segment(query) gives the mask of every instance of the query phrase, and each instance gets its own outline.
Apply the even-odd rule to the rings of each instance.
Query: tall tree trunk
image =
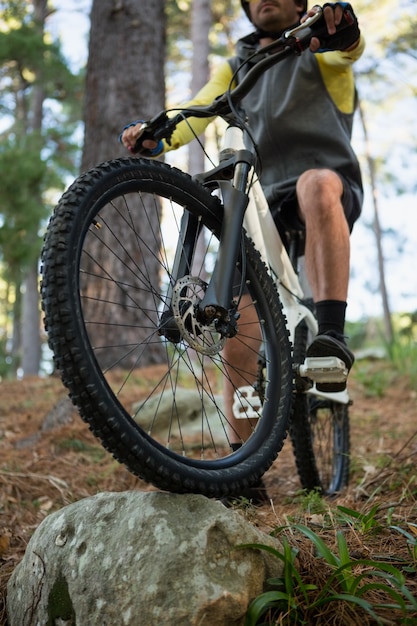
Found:
[[[147,119],[163,108],[165,95],[164,69],[165,55],[165,18],[164,0],[95,0],[92,5],[84,119],[85,123],[85,135],[81,167],[83,171],[105,160],[127,154],[117,140],[124,125],[139,118]]]
[[[384,327],[385,337],[388,343],[392,343],[394,335],[393,331],[392,320],[385,277],[385,268],[382,244],[382,234],[379,216],[378,193],[376,181],[376,172],[375,161],[372,156],[370,148],[365,115],[361,101],[359,101],[359,112],[364,135],[365,147],[365,155],[368,167],[372,194],[373,208],[373,230],[375,235],[377,254],[377,258],[379,277],[379,285],[382,301]]]
[[[21,366],[24,376],[35,375],[39,373],[41,353],[40,320],[40,312],[38,286],[38,258],[27,268],[23,280],[21,333],[22,341]],[[38,72],[33,90],[33,94],[28,119],[27,133],[41,133],[43,117],[43,107],[45,96],[42,78],[42,74]],[[34,0],[34,17],[40,33],[43,33],[48,12],[47,5],[47,0]],[[39,192],[39,204],[43,201]]]
[[[37,375],[39,371],[41,355],[40,326],[40,312],[39,301],[38,278],[38,264],[37,259],[27,271],[25,277],[24,288],[22,300],[22,355],[21,364],[24,376]]]
[[[94,0],[92,8],[86,90],[85,117],[85,140],[82,159],[82,170],[86,170],[101,162],[121,155],[128,156],[117,140],[124,125],[138,119],[149,119],[163,108],[165,91],[164,74],[165,50],[165,17],[163,0]],[[96,316],[101,314],[104,322],[121,321],[119,340],[122,345],[142,340],[136,321],[136,311],[131,307],[125,307],[122,320],[118,319],[119,310],[109,311],[109,307],[99,310],[100,304],[91,300]],[[159,281],[157,255],[150,255],[144,260],[137,249],[137,241],[134,235],[123,232],[118,234],[125,246],[127,254],[136,259],[139,267],[143,262],[154,275],[153,283],[157,288]],[[139,235],[145,240],[149,236],[149,249],[154,249],[156,228],[143,219],[143,232]],[[94,255],[98,260],[103,254],[103,265],[108,266],[118,260],[109,257],[105,246],[99,246]],[[162,347],[155,341],[154,350],[148,363],[157,363],[162,356]],[[122,281],[132,283],[133,278],[120,276],[121,267],[108,269]],[[95,343],[105,342],[106,337],[101,336],[102,330],[97,327],[94,338]],[[153,307],[152,294],[147,297],[151,300],[147,303],[144,295],[140,305],[145,309]],[[111,288],[109,283],[107,295],[100,292],[100,298],[112,302]],[[89,292],[95,290],[93,278],[89,283]],[[158,218],[155,212],[149,211],[149,217],[154,216],[156,226]],[[142,210],[138,202],[137,211]],[[88,318],[88,309],[84,313]]]

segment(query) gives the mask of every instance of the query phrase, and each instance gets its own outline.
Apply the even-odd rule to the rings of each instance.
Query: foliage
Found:
[[[413,388],[417,388],[417,312],[396,313],[392,317],[394,333],[392,342],[386,341],[382,329],[382,321],[378,318],[370,318],[364,321],[346,323],[346,331],[350,347],[359,355],[362,351],[369,354],[369,359],[363,357],[357,360],[353,372],[354,377],[363,384],[364,392],[369,396],[382,397],[388,387],[394,383],[396,376],[400,375],[409,381]],[[373,362],[375,359],[380,362],[376,367]]]
[[[245,626],[289,626],[301,624],[319,624],[323,626],[390,625],[409,625],[417,623],[416,577],[417,569],[417,526],[415,522],[416,493],[415,448],[416,433],[413,421],[413,387],[397,374],[397,381],[401,381],[401,391],[381,402],[368,401],[361,419],[356,397],[352,412],[352,475],[348,490],[334,498],[320,498],[314,491],[310,498],[304,491],[276,506],[275,510],[292,504],[291,510],[271,533],[279,539],[282,547],[274,551],[257,545],[256,549],[265,549],[279,560],[283,569],[279,578],[269,581],[269,587],[253,601],[247,614]],[[369,376],[380,367],[380,362],[369,362]],[[372,442],[367,440],[372,431]],[[408,402],[401,404],[401,397]]]
[[[184,53],[188,56],[192,53],[189,36],[190,30],[191,6],[192,0],[168,0],[166,4],[166,9],[168,29],[167,28],[168,51],[167,57],[170,61],[174,61],[176,65],[181,64]],[[231,54],[230,42],[228,38],[230,31],[231,24],[242,9],[239,0],[213,0],[211,4],[213,27],[210,42],[214,54],[221,56],[225,56]]]
[[[361,613],[365,612],[379,625],[387,622],[378,614],[380,610],[388,610],[401,616],[402,624],[411,623],[407,620],[417,614],[417,601],[405,583],[405,578],[400,569],[390,564],[370,559],[355,559],[351,557],[343,530],[336,530],[336,549],[331,549],[321,537],[307,526],[300,524],[294,524],[289,527],[279,529],[278,534],[282,535],[285,530],[290,531],[291,535],[299,533],[307,537],[315,549],[315,557],[318,561],[317,567],[327,567],[328,571],[325,583],[321,586],[306,582],[298,570],[297,561],[298,551],[285,536],[281,537],[282,551],[262,544],[247,544],[239,548],[249,548],[267,551],[282,562],[283,568],[281,577],[267,581],[272,590],[264,592],[251,603],[246,616],[245,626],[254,626],[260,623],[259,619],[273,607],[272,620],[267,624],[307,624],[316,623],[324,608],[331,603],[348,603],[353,609],[353,615],[357,611],[357,621],[361,620]],[[399,527],[397,530],[406,536],[409,544],[415,549],[415,537]],[[378,603],[369,599],[370,593],[377,593],[382,597]],[[372,520],[377,509],[374,507],[367,518],[367,523]],[[358,519],[355,511],[343,510]]]
[[[417,566],[417,524],[409,522],[406,523],[407,529],[398,526],[394,526],[390,527],[394,530],[397,531],[406,538],[406,541],[409,552],[410,557],[413,566],[410,569],[411,572],[416,572]]]
[[[0,228],[0,248],[7,265],[5,271],[5,275],[8,280],[17,280],[21,270],[39,256],[40,240],[36,235],[41,221],[45,216],[45,208],[39,204],[39,190],[48,187],[51,172],[48,172],[47,163],[41,159],[39,142],[40,138],[37,134],[31,134],[22,139],[20,147],[12,140],[7,140],[0,145],[0,168],[4,178],[0,193],[0,201],[2,209],[2,224]]]
[[[407,612],[417,611],[417,602],[406,586],[404,577],[396,567],[366,559],[354,560],[350,558],[343,532],[337,531],[337,540],[338,552],[333,552],[318,535],[306,526],[296,525],[292,529],[307,535],[316,549],[317,558],[325,561],[331,572],[325,585],[320,589],[315,585],[305,583],[296,568],[297,550],[291,547],[284,536],[282,552],[260,544],[249,544],[244,546],[268,551],[283,562],[283,577],[268,581],[271,587],[276,587],[276,590],[265,592],[253,601],[247,613],[245,626],[255,626],[261,616],[272,607],[286,616],[285,624],[308,624],[318,616],[324,605],[333,602],[344,602],[349,603],[368,613],[379,624],[385,623],[377,616],[377,608],[389,608],[394,611],[400,611],[406,618]],[[366,600],[366,595],[372,588],[386,595],[389,600],[377,606]],[[359,573],[355,573],[359,568],[363,570]]]
[[[417,52],[416,48],[417,34],[417,23],[416,19],[411,19],[416,10],[415,2],[412,0],[404,0],[399,4],[402,10],[396,12],[396,18],[395,23],[397,32],[395,38],[387,36],[383,41],[387,50],[388,56],[396,56],[398,59],[398,53],[402,53],[407,57],[417,61]]]
[[[26,271],[37,263],[41,247],[43,226],[49,214],[57,192],[64,189],[66,175],[75,173],[78,147],[72,138],[81,120],[81,75],[73,75],[61,53],[59,43],[51,41],[43,27],[34,17],[32,5],[26,2],[4,2],[0,6],[2,25],[0,32],[0,111],[2,115],[2,123],[0,127],[0,167],[2,174],[2,185],[0,189],[0,265],[1,276],[17,295],[11,318],[9,301],[3,304],[2,319],[10,319],[11,323],[3,335],[11,337],[18,327],[20,319],[20,290]],[[15,364],[15,354],[7,361]],[[18,349],[17,340],[12,343]]]
[[[389,364],[393,370],[409,380],[413,388],[417,388],[417,312],[404,313],[393,315],[393,323],[395,331],[393,341],[385,343],[386,352],[388,356]]]
[[[354,67],[360,102],[359,116],[361,127],[357,123],[355,139],[361,147],[357,150],[360,157],[366,192],[365,196],[364,213],[372,205],[373,216],[368,225],[370,236],[374,235],[377,246],[378,278],[375,289],[381,292],[386,328],[389,335],[389,309],[392,291],[396,291],[398,297],[403,298],[404,292],[399,290],[395,284],[391,286],[386,282],[384,269],[388,262],[398,263],[398,259],[405,259],[404,242],[411,248],[413,243],[409,232],[405,228],[400,239],[396,228],[396,241],[388,240],[384,226],[383,211],[391,212],[397,197],[401,195],[415,193],[417,187],[413,174],[417,161],[417,128],[413,111],[417,86],[415,66],[417,55],[415,29],[417,14],[417,4],[411,0],[381,0],[376,11],[375,5],[367,0],[357,0],[354,5],[366,43],[365,53]],[[407,210],[404,198],[398,205],[403,208],[405,220]],[[396,246],[389,259],[386,250],[387,246]],[[369,283],[364,274],[364,282],[369,292]],[[370,269],[373,275],[371,280],[374,284],[375,270]]]
[[[8,377],[11,371],[15,371],[15,367],[17,366],[17,363],[14,363],[12,358],[9,353],[7,342],[6,338],[0,335],[0,381],[2,381]]]
[[[191,18],[191,6],[192,0],[168,0],[166,4],[167,26],[167,56],[166,73],[168,81],[168,91],[171,83],[176,86],[178,82],[182,83],[184,71],[189,77],[192,57],[194,52],[190,38]],[[210,34],[210,63],[217,58],[225,58],[232,55],[234,51],[234,42],[232,36],[232,30],[237,16],[241,11],[241,6],[239,0],[212,0],[210,4],[212,13],[212,26]],[[185,91],[178,97],[182,100],[186,99],[187,95]],[[181,73],[181,79],[178,78]]]
[[[324,513],[327,507],[322,497],[320,490],[316,489],[311,491],[303,490],[297,494],[295,500],[299,505],[302,510],[308,513],[315,514],[320,514]]]
[[[339,505],[337,509],[341,519],[347,522],[361,533],[364,534],[381,528],[380,524],[376,517],[379,509],[379,504],[375,504],[366,512],[358,511]]]
[[[355,66],[356,78],[369,129],[368,134],[373,137],[379,137],[378,152],[372,155],[377,169],[378,188],[390,187],[400,193],[412,189],[413,181],[403,176],[401,170],[393,164],[393,159],[398,159],[400,152],[415,151],[417,130],[412,122],[411,107],[407,107],[407,102],[413,102],[417,91],[416,70],[417,48],[416,41],[417,5],[409,0],[382,0],[378,4],[378,12],[374,11],[374,5],[366,0],[360,0],[355,4],[362,25],[367,45],[363,57]],[[381,120],[386,124],[388,119],[402,119],[405,123],[408,117],[411,123],[404,134],[399,127],[396,136],[396,145],[393,147],[390,133],[380,136]],[[413,162],[404,158],[403,165],[405,169],[411,169]]]
[[[67,149],[72,155],[75,147],[68,144],[68,138],[74,131],[81,118],[82,84],[83,74],[75,75],[70,71],[62,54],[58,43],[49,41],[34,22],[28,21],[32,18],[30,13],[25,15],[24,21],[10,20],[9,27],[0,32],[0,63],[1,67],[0,84],[0,109],[10,123],[3,127],[1,135],[2,139],[12,138],[18,143],[25,140],[25,134],[34,130],[31,108],[33,104],[33,87],[42,87],[44,101],[44,128],[42,136],[48,156],[58,161]],[[74,160],[67,159],[66,171],[74,169]]]
[[[389,348],[389,355],[392,363],[396,370],[409,379],[411,384],[415,389],[417,386],[417,341],[411,337],[403,336],[399,335]]]

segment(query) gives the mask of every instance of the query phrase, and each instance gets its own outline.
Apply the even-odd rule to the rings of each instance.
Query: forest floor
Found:
[[[336,553],[336,532],[342,528],[348,545],[350,558],[392,564],[403,573],[407,587],[417,598],[417,394],[406,379],[395,375],[387,362],[358,362],[351,376],[350,390],[353,401],[351,409],[351,431],[352,469],[349,487],[337,497],[330,500],[301,493],[291,447],[289,440],[265,479],[271,504],[256,508],[246,504],[240,510],[252,523],[269,533],[285,527],[290,529],[286,536],[291,544],[299,550],[297,566],[303,581],[322,588],[329,576],[328,566],[314,554],[314,546],[308,538],[295,533],[290,525],[301,524],[312,529]],[[29,539],[40,522],[50,513],[70,503],[101,491],[148,490],[152,488],[130,474],[101,447],[66,399],[66,393],[59,378],[53,376],[0,382],[0,626],[6,626],[5,598],[8,579],[23,555]],[[364,612],[359,614],[346,603],[332,603],[334,607],[312,617],[309,606],[304,607],[304,621],[275,621],[270,617],[270,624],[298,623],[351,625],[376,623]],[[379,613],[383,624],[417,624],[417,614],[380,609]],[[370,600],[378,604],[377,595]],[[49,423],[52,415],[54,426]]]

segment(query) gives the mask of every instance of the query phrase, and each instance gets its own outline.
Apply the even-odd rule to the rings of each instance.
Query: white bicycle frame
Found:
[[[249,191],[249,204],[246,210],[244,221],[244,226],[248,234],[265,263],[275,283],[285,314],[291,341],[293,344],[296,326],[304,319],[310,333],[315,337],[318,329],[316,319],[310,309],[301,302],[305,295],[298,276],[293,267],[275,224],[259,181],[255,176]],[[236,127],[229,126],[225,131],[224,149],[237,151],[246,148],[243,139],[243,131]],[[319,392],[314,384],[308,393],[344,404],[348,404],[350,400],[347,390],[341,392],[329,393]],[[308,376],[308,362],[307,358],[305,363],[300,366],[300,375]],[[332,369],[333,361],[326,363],[321,359],[323,366]],[[316,370],[320,370],[320,359],[317,359]]]

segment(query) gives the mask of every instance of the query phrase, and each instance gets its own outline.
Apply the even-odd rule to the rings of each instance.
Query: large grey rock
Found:
[[[242,626],[249,602],[263,591],[266,579],[281,574],[281,562],[265,551],[252,549],[235,549],[237,545],[245,543],[260,543],[280,548],[278,541],[253,527],[238,512],[227,509],[219,502],[197,495],[179,495],[156,492],[144,493],[131,491],[120,493],[102,493],[70,505],[46,518],[32,536],[22,561],[16,568],[8,584],[7,606],[9,626],[35,625],[100,626]]]

